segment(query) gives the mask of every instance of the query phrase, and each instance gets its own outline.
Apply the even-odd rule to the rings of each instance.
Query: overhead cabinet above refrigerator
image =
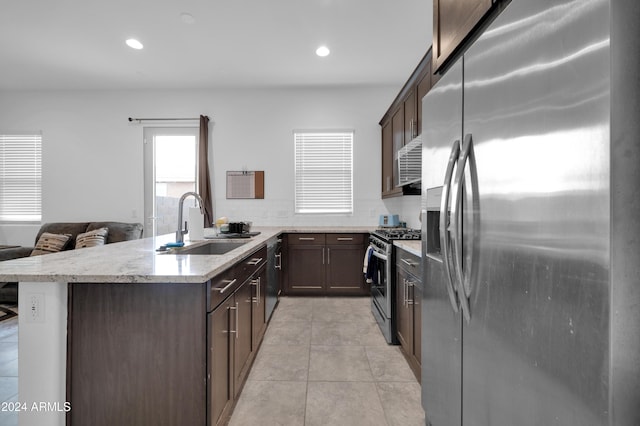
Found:
[[[423,98],[423,208],[422,399],[428,425],[494,426],[499,425],[639,425],[640,421],[640,208],[639,80],[640,63],[638,59],[640,7],[632,1],[602,0],[546,2],[513,0]]]

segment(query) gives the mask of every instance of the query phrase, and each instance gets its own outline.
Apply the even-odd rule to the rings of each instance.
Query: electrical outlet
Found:
[[[45,299],[43,294],[37,294],[33,293],[28,296],[28,303],[27,322],[38,323],[44,322],[44,301]]]

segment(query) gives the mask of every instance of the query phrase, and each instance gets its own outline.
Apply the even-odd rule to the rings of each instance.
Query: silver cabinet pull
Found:
[[[258,305],[260,304],[261,284],[261,279],[259,276],[257,279],[251,280],[250,284],[256,286],[256,297],[255,301]]]
[[[339,237],[338,236],[337,241],[353,241],[353,237]]]
[[[277,260],[276,264],[274,266],[275,269],[281,270],[282,268],[282,257],[281,253],[277,254],[276,253],[275,257]]]
[[[413,262],[409,259],[401,258],[401,261],[407,265],[411,267],[415,267],[419,265],[419,263],[417,262]]]
[[[239,302],[237,302],[235,303],[236,307],[236,331],[235,329],[236,335],[236,339],[238,339],[239,333]]]
[[[315,239],[315,237],[298,237],[299,241],[314,241]]]
[[[236,301],[235,307],[229,307],[226,309],[230,310],[234,310],[236,311],[235,316],[235,324],[236,330],[229,330],[229,333],[235,333],[236,335],[236,340],[237,338],[238,320],[238,304]]]
[[[263,259],[264,258],[252,258],[247,264],[251,266],[255,266],[259,264]]]
[[[330,248],[327,248],[327,264],[330,264]]]
[[[216,287],[212,287],[212,291],[213,290],[219,291],[220,294],[224,293],[227,290],[238,280],[236,279],[232,279],[234,280],[224,280],[220,281],[223,283],[227,283],[227,285],[226,286],[222,288]]]
[[[324,266],[325,262],[325,250],[326,249],[322,248],[322,263]]]
[[[258,293],[257,304],[260,305],[261,293],[261,277],[258,277],[258,283],[257,287]]]
[[[403,278],[402,284],[403,296],[403,304],[402,302],[403,307],[406,307],[406,301],[407,297],[406,288],[406,279]]]
[[[408,280],[406,280],[406,298],[407,308],[411,305],[415,304],[413,298],[409,298],[409,288],[415,286],[415,282]]]

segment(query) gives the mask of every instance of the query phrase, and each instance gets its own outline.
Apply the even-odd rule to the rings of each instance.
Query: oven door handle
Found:
[[[381,254],[374,250],[373,249],[372,253],[374,256],[382,260],[387,261],[388,261],[388,256]]]

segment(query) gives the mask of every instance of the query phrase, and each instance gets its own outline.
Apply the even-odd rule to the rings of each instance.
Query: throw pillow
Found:
[[[44,232],[40,237],[37,242],[35,247],[30,256],[35,256],[45,254],[53,253],[61,251],[65,248],[71,239],[72,235],[68,234],[56,234]]]
[[[104,227],[95,230],[80,234],[76,238],[76,242],[75,249],[82,248],[100,246],[106,244],[107,237],[108,233],[108,228]]]

